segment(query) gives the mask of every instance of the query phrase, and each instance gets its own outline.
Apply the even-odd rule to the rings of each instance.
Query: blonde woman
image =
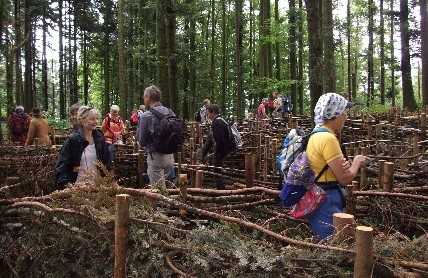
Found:
[[[112,158],[102,132],[97,128],[100,118],[100,112],[94,108],[86,106],[81,106],[77,112],[77,116],[79,123],[77,127],[77,132],[70,134],[67,138],[61,150],[60,155],[55,168],[57,184],[62,190],[68,183],[72,184],[79,181],[91,181],[95,176],[87,173],[96,173],[99,169],[95,163],[97,160],[105,165],[107,169],[111,169],[112,163]],[[75,170],[77,167],[78,171]]]

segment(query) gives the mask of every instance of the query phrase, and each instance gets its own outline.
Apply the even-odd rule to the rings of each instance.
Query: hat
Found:
[[[314,117],[314,121],[316,125],[320,125],[324,124],[325,120],[329,120],[335,118],[341,114],[347,109],[351,108],[355,104],[347,100],[342,96],[336,93],[327,93],[320,96],[315,107],[314,112],[315,116]]]
[[[33,116],[41,116],[41,112],[39,108],[33,108],[32,113]]]

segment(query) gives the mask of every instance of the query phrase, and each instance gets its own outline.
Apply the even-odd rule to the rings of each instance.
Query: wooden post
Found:
[[[412,139],[413,139],[413,155],[416,157],[414,157],[413,161],[413,165],[414,167],[418,167],[419,161],[419,156],[416,156],[419,152],[419,135],[415,134]]]
[[[344,241],[348,241],[350,239],[354,238],[355,234],[355,225],[356,227],[354,216],[350,214],[344,213],[334,213],[333,216],[333,223],[335,230],[335,235],[334,240],[340,242]]]
[[[361,226],[357,226],[356,231],[356,243],[355,250],[356,254],[354,264],[354,278],[363,278],[372,277],[373,257],[373,230],[371,227]]]
[[[203,177],[203,170],[198,170],[196,171],[195,186],[196,188],[200,188],[202,187]]]
[[[346,212],[344,213],[355,214],[356,210],[356,206],[355,199],[353,195],[354,187],[351,183],[350,185],[347,185],[345,190],[346,192],[346,206],[344,210]]]
[[[384,182],[383,178],[384,176],[384,167],[386,160],[379,160],[378,163],[378,180],[379,188],[383,188]]]
[[[259,173],[261,170],[261,134],[255,134],[255,141],[256,153],[257,155],[255,159],[255,168]]]
[[[179,152],[177,153],[178,163],[177,176],[179,177],[181,173],[182,167],[181,152]]]
[[[272,142],[272,165],[273,173],[276,174],[278,169],[277,168],[276,158],[277,154],[276,152],[278,147],[278,139],[273,139]]]
[[[268,168],[269,152],[270,136],[265,136],[264,154],[263,173],[263,181],[267,181],[268,172]]]
[[[39,145],[39,138],[34,138],[34,144],[37,148]]]
[[[421,113],[420,121],[421,121],[420,125],[421,135],[420,133],[421,140],[426,140],[427,123],[427,120],[426,113]]]
[[[254,185],[255,170],[254,163],[254,155],[250,153],[249,153],[245,155],[245,169],[246,183],[246,187],[253,187]]]
[[[133,153],[138,153],[140,148],[139,149],[139,145],[137,141],[135,141],[133,145]]]
[[[372,140],[373,135],[372,134],[372,120],[369,116],[367,119],[367,138],[368,140]]]
[[[179,198],[180,202],[184,203],[185,205],[187,198],[187,174],[180,174],[179,177],[179,190],[180,188]],[[186,210],[183,208],[185,207],[179,207],[179,215],[183,217],[186,215]]]
[[[394,168],[394,164],[391,162],[385,162],[384,165],[384,174],[383,178],[384,182],[383,187],[383,191],[391,192],[393,188],[393,184]]]
[[[137,181],[139,188],[140,188],[144,187],[145,183],[143,176],[144,169],[145,165],[145,155],[142,151],[138,153],[137,164],[137,172],[138,174]]]
[[[359,190],[360,189],[358,181],[352,181],[351,183],[354,188],[354,190]]]
[[[196,138],[196,136],[195,127],[198,125],[194,122],[191,122],[193,123],[190,123],[190,137],[192,138]]]
[[[128,243],[129,229],[129,208],[131,200],[130,196],[126,194],[117,194],[116,197],[116,202],[115,225],[115,252],[114,275],[115,278],[126,278],[126,256]]]

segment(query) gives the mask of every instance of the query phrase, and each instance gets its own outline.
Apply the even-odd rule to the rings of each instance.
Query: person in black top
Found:
[[[213,161],[213,166],[218,167],[222,167],[225,159],[232,149],[230,139],[230,132],[228,124],[219,114],[219,106],[215,104],[211,104],[206,107],[207,111],[207,116],[212,122],[212,132],[208,135],[203,147],[203,148],[198,150],[197,154],[199,161],[204,162],[206,161],[206,156],[213,146],[215,146],[214,150]],[[217,189],[225,189],[224,181],[222,177],[216,175],[215,180]],[[216,168],[215,172],[221,174],[221,169]]]
[[[103,164],[108,170],[112,170],[112,158],[102,132],[97,127],[99,123],[100,114],[97,109],[87,106],[80,106],[77,115],[78,123],[76,132],[70,134],[65,141],[61,150],[59,156],[55,169],[57,184],[60,189],[64,188],[69,184],[73,184],[77,182],[91,182],[95,179],[95,175],[98,172],[103,175],[100,168],[96,163],[97,160]]]

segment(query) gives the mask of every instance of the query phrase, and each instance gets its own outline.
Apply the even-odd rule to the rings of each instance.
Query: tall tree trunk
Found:
[[[73,55],[71,61],[72,59],[72,66],[70,69],[72,72],[71,78],[72,77],[71,83],[72,85],[70,93],[71,98],[69,99],[71,100],[70,104],[78,102],[78,71],[77,50],[77,46],[78,42],[77,35],[78,30],[77,27],[78,24],[77,19],[77,14],[78,10],[77,5],[77,1],[73,1],[73,11],[74,15],[73,26],[73,32],[72,36],[73,40],[73,44],[72,51]]]
[[[303,115],[304,95],[304,74],[303,70],[304,66],[304,61],[303,57],[304,49],[304,31],[303,27],[304,23],[303,4],[303,0],[299,0],[299,12],[298,17],[299,15],[298,26],[299,31],[298,38],[298,84],[299,106],[299,110],[298,110],[300,115]]]
[[[119,0],[118,3],[118,53],[119,71],[118,75],[119,79],[118,78],[119,84],[119,98],[118,103],[119,107],[125,108],[127,103],[126,96],[126,72],[125,59],[126,55],[125,53],[124,30],[124,15],[125,5],[124,0]],[[126,109],[121,109],[120,116],[124,119],[126,119]],[[105,104],[108,105],[110,104]]]
[[[176,8],[174,4],[174,0],[166,0],[166,14],[165,12],[166,20],[166,32],[167,44],[168,62],[168,66],[169,102],[165,103],[178,115],[181,115],[181,110],[178,89],[177,58],[178,56],[176,52],[176,25],[175,12]]]
[[[244,102],[243,93],[243,69],[242,62],[243,40],[243,0],[235,0],[235,26],[236,48],[236,93],[237,97],[236,99],[237,111],[237,115],[238,119],[244,119],[244,111],[243,106]]]
[[[350,4],[351,0],[348,0],[347,5],[347,91],[348,97],[351,101],[353,99],[352,92],[352,79],[351,63],[352,65],[351,56],[351,15]]]
[[[222,52],[221,73],[221,95],[220,110],[222,115],[226,115],[226,89],[227,85],[226,72],[227,53],[226,52],[226,32],[227,34],[226,25],[226,0],[221,0],[222,14],[222,23],[221,42]]]
[[[278,38],[275,42],[275,77],[277,80],[281,80],[281,52],[280,50],[281,46],[279,41]],[[275,18],[275,22],[278,26],[280,25],[279,10],[279,0],[275,0],[275,10],[274,14]],[[294,29],[295,31],[295,26]]]
[[[332,0],[322,0],[322,15],[323,37],[324,62],[323,89],[324,93],[329,92],[336,92],[336,79],[335,68],[334,51],[335,49],[333,33],[333,25]]]
[[[82,43],[83,61],[83,93],[84,103],[88,103],[89,99],[89,71],[88,66],[89,68],[87,48],[88,50],[87,41],[87,32],[85,29],[83,32],[83,45]]]
[[[371,104],[374,96],[374,89],[373,85],[374,83],[373,78],[374,74],[373,61],[374,48],[373,43],[373,4],[373,0],[369,0],[368,7],[368,17],[369,21],[368,26],[368,40],[369,38],[368,47],[368,58],[367,56],[368,64],[368,68],[367,72],[368,76],[367,83],[367,106],[368,108]]]
[[[15,13],[14,15],[15,19],[14,24],[15,22],[15,46],[16,44],[15,53],[15,63],[16,67],[15,74],[15,98],[16,104],[24,104],[23,100],[23,96],[22,91],[23,93],[22,78],[22,71],[21,60],[22,54],[20,46],[23,40],[21,26],[22,22],[21,20],[22,16],[21,9],[20,0],[15,0],[14,3]]]
[[[401,46],[401,63],[402,79],[403,101],[403,108],[407,108],[411,111],[414,111],[416,108],[416,104],[412,82],[411,70],[410,55],[410,45],[409,24],[408,17],[409,13],[407,0],[400,0],[400,24]]]
[[[49,107],[48,97],[48,71],[47,67],[46,46],[47,42],[46,39],[47,29],[46,18],[43,14],[42,19],[42,81],[43,87],[42,85],[43,99],[43,110],[47,111]]]
[[[422,93],[423,105],[428,105],[428,32],[427,9],[427,0],[420,0],[420,12],[421,46],[421,50],[422,72]]]
[[[63,0],[59,0],[58,4],[59,18],[59,27],[58,25],[59,33],[59,46],[58,44],[59,52],[59,58],[58,56],[59,64],[59,103],[60,115],[61,119],[65,119],[66,118],[65,107],[65,99],[66,99],[64,87],[64,57],[63,48],[64,50],[63,41]]]
[[[394,29],[395,31],[394,24],[394,14],[393,9],[395,0],[391,0],[390,3],[390,54],[391,82],[391,90],[392,106],[396,106],[396,102],[395,81],[395,60],[394,49],[395,51],[394,42]]]
[[[384,43],[385,37],[384,16],[384,0],[380,0],[379,8],[380,10],[380,25],[379,29],[380,35],[380,90],[381,104],[384,105],[385,103],[385,41]]]
[[[168,75],[168,68],[167,45],[166,31],[165,18],[165,8],[166,0],[158,0],[156,6],[156,38],[157,60],[157,84],[163,93],[162,95],[164,104],[169,105],[169,95],[168,88],[169,90]]]
[[[184,93],[183,98],[183,103],[182,109],[184,118],[194,120],[189,117],[189,111],[192,111],[197,108],[194,106],[195,102],[194,100],[195,96],[191,94],[189,89],[190,85],[189,86],[190,78],[190,57],[194,53],[183,51],[185,52],[183,69],[181,86]],[[184,45],[185,49],[190,49],[190,23],[193,17],[193,13],[189,11],[186,15],[184,22]],[[193,0],[186,0],[186,4],[191,7],[193,3]]]
[[[321,20],[319,8],[320,4],[320,0],[306,0],[307,13],[308,29],[309,51],[309,84],[311,100],[311,111],[312,115],[316,103],[318,99],[322,93],[322,68],[322,44],[320,43],[321,33]]]
[[[108,112],[108,107],[110,103],[111,86],[110,85],[110,53],[111,47],[110,40],[110,36],[113,30],[114,23],[112,22],[113,14],[113,5],[112,0],[103,0],[104,8],[104,14],[103,19],[104,17],[103,30],[104,34],[103,35],[103,62],[104,60],[103,67],[104,89],[104,108],[103,112],[106,113]]]
[[[210,64],[210,91],[211,97],[209,97],[213,100],[216,94],[216,89],[215,82],[216,84],[215,69],[215,46],[216,44],[215,39],[216,15],[215,10],[215,6],[216,0],[211,0],[211,39],[211,43]]]
[[[295,0],[289,0],[289,26],[290,24],[289,33],[289,58],[290,76],[291,86],[290,90],[291,102],[293,108],[297,107],[297,83],[298,79],[297,72],[297,67],[296,42],[296,13]]]
[[[24,88],[24,96],[23,100],[24,106],[30,109],[34,107],[35,103],[34,98],[32,87],[33,83],[32,76],[32,65],[33,61],[32,52],[32,26],[30,10],[30,0],[25,0],[25,19],[24,32],[27,38],[24,47],[25,55]]]
[[[261,91],[258,99],[265,97],[267,92],[265,90],[267,86],[267,79],[272,76],[272,71],[270,57],[271,59],[271,45],[268,39],[270,32],[270,0],[260,0],[260,20],[259,35],[260,41],[259,45],[260,49],[259,54],[260,52],[260,64],[259,77],[261,81],[260,88],[261,86]]]

